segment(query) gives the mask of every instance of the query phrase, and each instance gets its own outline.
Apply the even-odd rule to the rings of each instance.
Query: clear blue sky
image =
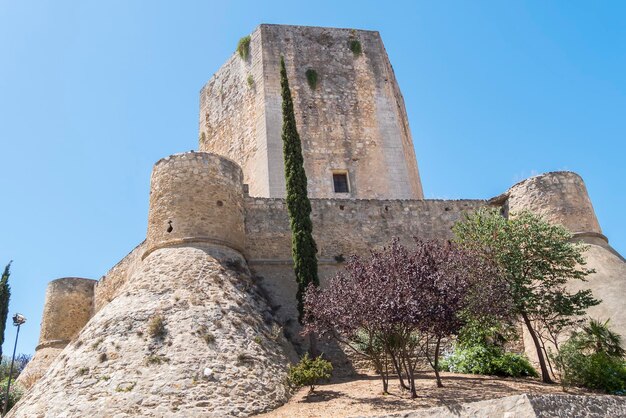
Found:
[[[46,285],[52,279],[67,276],[98,278],[145,237],[151,164],[165,155],[197,148],[198,91],[232,53],[239,38],[251,32],[260,23],[278,23],[380,30],[405,98],[426,198],[489,198],[500,193],[519,180],[541,172],[567,169],[578,172],[585,180],[602,228],[613,246],[626,256],[626,184],[626,3],[621,1],[464,1],[348,2],[317,0],[313,2],[217,1],[32,1],[0,0],[0,124],[1,190],[0,265],[13,259],[11,314],[19,310],[28,317],[17,352],[33,352],[37,341]],[[4,352],[11,350],[15,331],[10,325]]]

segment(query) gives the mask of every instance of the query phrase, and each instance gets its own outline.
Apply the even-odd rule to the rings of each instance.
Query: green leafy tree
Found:
[[[571,242],[572,234],[560,225],[552,225],[537,215],[527,212],[522,212],[505,218],[496,210],[483,209],[467,216],[465,220],[456,224],[454,230],[458,241],[481,252],[484,256],[494,261],[500,266],[502,275],[508,285],[507,296],[510,300],[512,308],[511,314],[522,319],[533,341],[539,362],[543,381],[547,383],[553,383],[548,367],[545,346],[541,340],[541,330],[548,326],[556,333],[575,323],[586,311],[588,307],[596,305],[600,302],[592,297],[591,290],[582,290],[575,293],[568,292],[565,286],[569,280],[581,280],[594,271],[586,268],[583,254],[587,247],[581,243]]]
[[[284,60],[281,56],[282,113],[283,117],[282,134],[287,196],[286,200],[290,221],[290,226],[292,234],[292,256],[294,263],[295,274],[298,286],[297,295],[297,302],[300,322],[302,322],[303,314],[303,297],[309,284],[319,285],[316,253],[317,249],[312,233],[312,223],[310,218],[311,206],[307,193],[307,178],[305,173],[300,138],[297,130],[292,98],[288,81]]]
[[[7,318],[8,316],[9,305],[10,295],[10,287],[8,281],[10,274],[10,268],[12,261],[6,265],[0,281],[0,358],[2,355],[2,346],[4,342],[4,338]]]

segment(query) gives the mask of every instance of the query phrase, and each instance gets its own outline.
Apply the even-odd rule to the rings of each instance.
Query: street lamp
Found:
[[[26,322],[26,318],[20,313],[16,313],[13,317],[13,325],[17,326],[17,330],[14,348],[10,369],[4,403],[3,409],[2,416],[5,416],[7,412],[8,403],[11,381],[16,350],[18,338],[19,336],[20,326]]]

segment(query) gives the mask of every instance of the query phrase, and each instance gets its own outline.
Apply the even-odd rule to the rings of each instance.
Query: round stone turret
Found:
[[[90,319],[93,313],[94,299],[94,288],[97,281],[89,279],[72,277],[56,279],[48,284],[42,318],[39,342],[32,360],[29,362],[18,378],[18,382],[27,388],[34,384],[44,374],[51,364],[75,336],[83,329]]]
[[[93,314],[94,287],[97,281],[83,278],[70,277],[57,279],[49,283],[47,288],[41,327],[38,349],[49,346],[65,346],[73,339],[86,324]]]
[[[508,199],[505,209],[512,213],[528,210],[541,215],[551,223],[561,224],[570,230],[574,235],[586,240],[606,240],[601,230],[585,185],[581,177],[576,173],[562,171],[564,172],[552,172],[529,178],[511,187],[508,192]]]
[[[170,156],[159,161],[155,165],[152,173],[147,240],[147,249],[142,258],[159,248],[179,246],[188,243],[201,242],[222,245],[243,252],[244,244],[243,176],[241,168],[231,160],[215,154],[203,152],[190,152]]]

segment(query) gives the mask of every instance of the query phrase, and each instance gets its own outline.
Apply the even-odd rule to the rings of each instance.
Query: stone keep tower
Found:
[[[231,158],[241,166],[252,197],[285,197],[285,185],[281,137],[282,117],[279,65],[281,54],[285,59],[299,132],[301,138],[310,197],[320,198],[397,199],[423,199],[423,193],[403,99],[379,33],[373,31],[261,24],[252,34],[247,56],[243,57],[235,53],[200,91],[199,149]]]

